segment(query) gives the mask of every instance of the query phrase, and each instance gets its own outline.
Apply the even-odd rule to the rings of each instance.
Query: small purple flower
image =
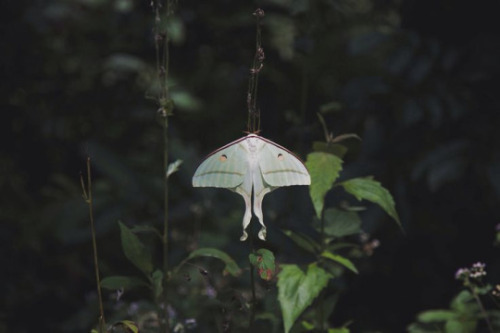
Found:
[[[486,275],[486,273],[485,269],[486,265],[485,263],[477,262],[473,264],[471,268],[471,275],[470,273],[471,278],[473,278],[478,279]]]
[[[473,264],[472,267],[474,269],[484,269],[486,265],[486,264],[479,262],[477,262]]]
[[[217,293],[215,289],[211,286],[207,286],[205,290],[205,292],[208,297],[213,299],[214,298],[217,296]]]
[[[131,303],[130,303],[129,307],[127,311],[127,312],[130,316],[135,315],[136,315],[140,308],[138,303],[137,302],[133,302]]]
[[[189,318],[185,320],[185,324],[188,329],[193,329],[197,327],[197,322],[195,318]]]
[[[457,270],[455,274],[455,279],[462,279],[469,275],[469,269],[465,268],[461,268]]]

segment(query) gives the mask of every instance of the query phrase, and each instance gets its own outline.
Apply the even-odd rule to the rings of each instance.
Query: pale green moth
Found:
[[[226,188],[240,194],[244,199],[246,208],[243,220],[243,234],[240,239],[242,241],[246,240],[248,236],[245,230],[251,221],[251,197],[253,189],[253,210],[262,227],[258,234],[259,239],[266,240],[266,228],[263,221],[262,204],[263,197],[268,193],[279,187],[297,185],[311,185],[310,176],[304,164],[287,149],[269,140],[254,134],[249,134],[222,147],[208,155],[195,172],[192,181],[193,187],[209,187]]]

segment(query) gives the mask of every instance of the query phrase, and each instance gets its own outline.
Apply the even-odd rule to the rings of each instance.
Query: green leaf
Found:
[[[315,326],[314,324],[305,320],[302,320],[301,323],[302,327],[307,331],[311,331],[314,330]]]
[[[335,208],[331,208],[324,211],[324,218],[325,228],[324,230],[327,235],[337,237],[341,237],[354,234],[357,234],[361,232],[361,220],[356,212],[352,211],[346,211],[339,209]]]
[[[307,251],[312,253],[316,253],[320,251],[320,244],[319,244],[315,241],[306,235],[302,233],[297,233],[290,230],[283,230],[284,233],[295,242],[298,246]]]
[[[313,150],[316,152],[322,152],[330,154],[332,154],[339,157],[339,158],[343,158],[344,156],[348,150],[345,146],[340,144],[334,143],[329,143],[321,141],[316,141],[314,142],[313,143]]]
[[[132,233],[136,234],[141,233],[153,233],[159,237],[161,240],[162,236],[158,229],[152,226],[146,225],[137,225],[130,228],[129,229]]]
[[[344,328],[332,328],[328,329],[328,333],[350,333],[350,330],[348,328],[342,327]]]
[[[167,178],[171,175],[179,170],[179,166],[183,163],[183,161],[179,159],[174,162],[173,162],[168,165],[167,172],[166,174]]]
[[[190,253],[186,260],[192,259],[196,257],[212,257],[217,258],[223,261],[226,265],[224,271],[234,276],[240,276],[241,270],[235,261],[226,253],[220,250],[213,248],[200,248]]]
[[[448,333],[467,333],[476,332],[477,322],[476,320],[469,320],[457,319],[455,320],[450,320],[446,322],[445,327],[445,332]]]
[[[426,325],[424,328],[424,325],[417,323],[413,323],[409,325],[408,324],[407,331],[409,333],[442,333],[442,328],[441,330],[438,326],[436,329],[430,329],[426,328]]]
[[[317,217],[321,219],[321,215],[324,205],[324,199],[326,194],[332,187],[335,181],[338,177],[339,173],[342,168],[342,160],[338,157],[329,153],[319,152],[314,152],[307,155],[306,166],[307,167],[311,177],[310,194],[316,213]]]
[[[389,214],[399,225],[401,227],[399,217],[395,208],[395,204],[392,196],[389,191],[378,182],[367,176],[367,178],[355,178],[341,183],[345,190],[356,197],[359,200],[365,199],[377,204]]]
[[[297,319],[327,285],[328,282],[333,276],[321,268],[315,263],[311,263],[308,267],[305,273],[296,265],[281,265],[281,271],[278,275],[278,299],[280,303],[282,311],[285,330],[285,333],[289,332],[293,324]]]
[[[341,103],[333,101],[322,105],[320,107],[320,112],[324,114],[327,113],[339,111],[343,108],[342,107]]]
[[[342,265],[350,270],[358,275],[358,271],[352,262],[348,259],[344,257],[337,254],[332,253],[328,251],[324,251],[321,255],[323,257],[329,259],[338,263]]]
[[[274,276],[275,272],[275,259],[274,254],[270,251],[266,249],[260,249],[255,252],[257,253],[252,253],[249,255],[249,259],[252,265],[256,267],[260,277],[267,281],[271,280]]]
[[[150,252],[135,234],[131,232],[129,228],[124,225],[123,223],[119,222],[121,233],[121,238],[122,246],[124,253],[128,260],[136,266],[140,270],[148,276],[153,270],[152,257]]]
[[[120,327],[124,329],[125,329],[126,332],[135,333],[139,333],[139,329],[137,325],[133,321],[127,320],[123,320],[113,325],[113,327]]]
[[[474,313],[479,310],[477,304],[474,299],[474,297],[469,290],[463,290],[452,300],[450,308],[461,313],[466,314]]]
[[[159,270],[155,270],[152,275],[151,277],[153,289],[153,295],[157,298],[158,298],[162,295],[163,291],[163,276],[164,278],[163,272]]]
[[[347,133],[345,134],[341,134],[335,137],[331,140],[331,143],[335,143],[343,141],[347,139],[349,139],[354,138],[360,141],[361,141],[361,139],[357,134],[353,133]]]
[[[100,283],[101,287],[106,289],[115,290],[123,288],[124,289],[132,289],[138,287],[146,287],[147,283],[141,279],[136,277],[124,276],[111,276],[102,279]]]
[[[417,317],[418,321],[424,323],[443,322],[457,317],[457,316],[456,312],[449,310],[429,310],[419,314]]]

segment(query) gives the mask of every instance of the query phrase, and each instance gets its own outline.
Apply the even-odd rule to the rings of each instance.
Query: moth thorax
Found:
[[[255,153],[258,149],[258,144],[260,140],[259,140],[256,138],[249,138],[245,141],[247,142],[249,152]]]

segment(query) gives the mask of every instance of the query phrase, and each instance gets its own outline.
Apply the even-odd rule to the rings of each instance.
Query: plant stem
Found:
[[[325,319],[324,310],[324,293],[322,292],[319,296],[319,305],[320,309],[319,310],[320,332],[326,332],[326,330],[324,326]],[[325,249],[325,242],[324,223],[325,225],[324,218],[324,207],[321,212],[321,228],[320,243],[321,253],[323,253]]]
[[[164,189],[164,210],[162,242],[163,248],[163,265],[162,265],[164,277],[163,290],[163,301],[164,307],[163,312],[164,322],[162,323],[163,331],[168,333],[170,329],[168,310],[168,291],[169,269],[168,255],[169,253],[169,239],[168,200],[169,197],[168,192],[169,186],[167,173],[169,161],[168,117],[172,114],[173,104],[170,98],[168,86],[169,64],[169,43],[170,41],[168,28],[161,32],[161,15],[160,10],[161,6],[159,0],[153,3],[155,14],[155,42],[156,64],[160,90],[158,96],[158,101],[160,105],[159,111],[163,122],[163,150],[164,154],[163,161]],[[174,9],[174,0],[167,0],[166,7],[165,16],[167,20],[172,16]]]
[[[474,286],[470,286],[470,289],[480,309],[480,310],[484,317],[488,327],[488,329],[490,333],[494,333],[494,331],[492,325],[490,321],[487,313],[480,299],[478,293],[477,295],[476,289]]]
[[[256,50],[250,72],[250,76],[247,97],[248,118],[247,125],[247,131],[250,133],[258,133],[260,129],[260,112],[257,107],[258,78],[260,72],[263,66],[265,56],[264,51],[261,45],[261,36],[260,19],[264,17],[264,11],[259,8],[252,14],[256,17]]]
[[[92,186],[91,177],[91,168],[90,157],[87,157],[87,191],[85,188],[83,177],[80,178],[84,198],[89,208],[89,213],[91,228],[93,251],[94,266],[96,282],[98,297],[100,318],[99,316],[99,332],[102,333],[106,332],[105,326],[106,327],[103,307],[102,294],[100,284],[100,278],[98,262],[97,248],[96,235],[93,214]]]
[[[256,308],[256,302],[257,304],[256,295],[255,281],[254,272],[255,269],[249,258],[250,268],[250,275],[251,287],[252,295],[251,306],[251,310],[249,324],[249,332],[252,332],[252,329],[255,318]],[[253,239],[253,235],[250,231],[249,239],[250,251],[248,252],[252,253],[254,252]]]
[[[168,262],[168,228],[169,224],[168,217],[168,179],[166,171],[168,167],[168,116],[165,116],[164,121],[164,167],[163,169],[165,174],[164,179],[164,227],[162,240],[163,246],[163,271],[165,279],[164,280],[163,292],[165,317],[165,332],[169,333],[169,329],[168,304],[168,277],[169,279],[168,270],[169,269]]]

